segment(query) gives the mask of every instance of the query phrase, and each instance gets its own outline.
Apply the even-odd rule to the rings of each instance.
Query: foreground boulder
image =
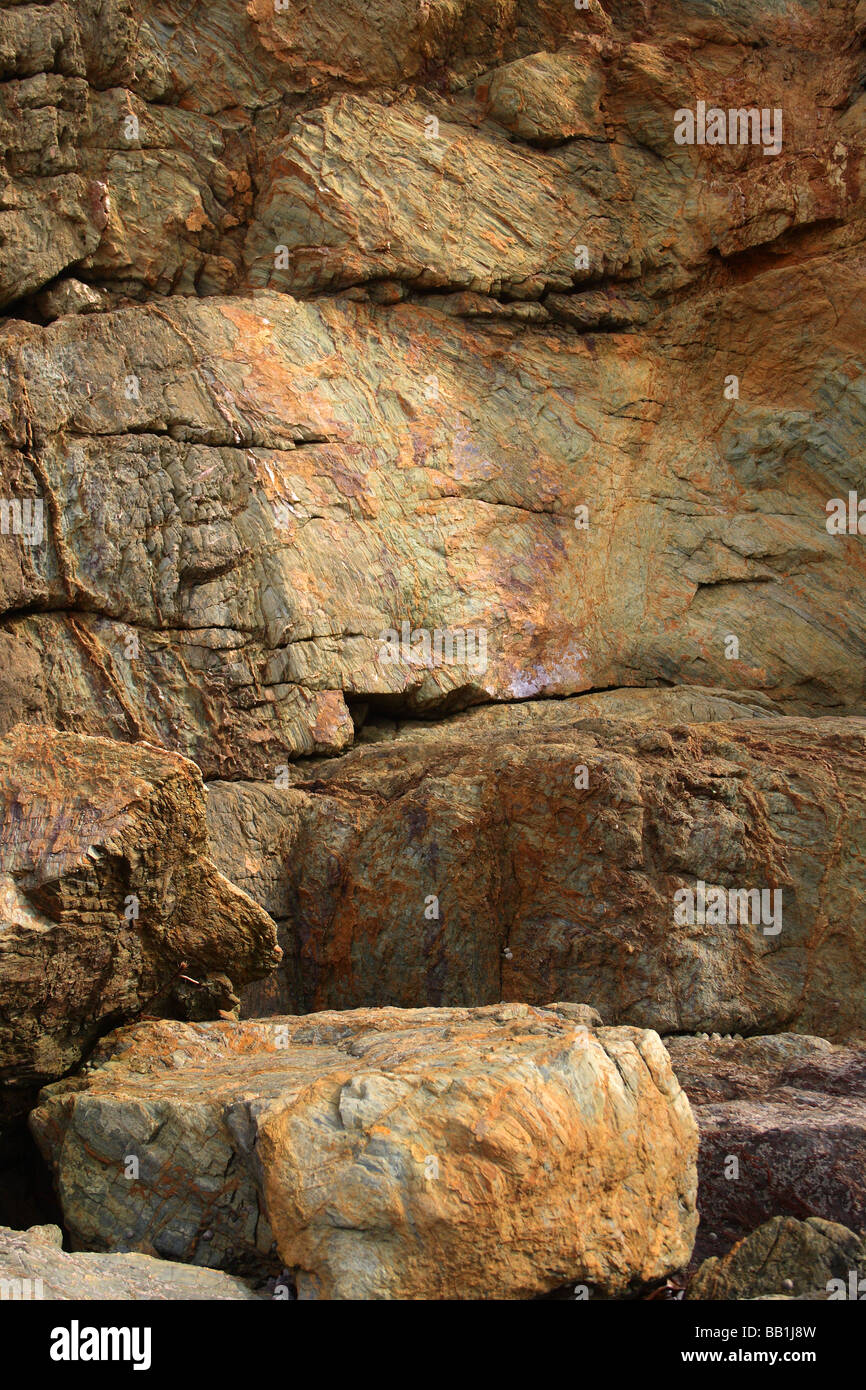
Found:
[[[216,862],[280,922],[284,962],[277,981],[249,997],[250,1013],[364,1006],[478,1005],[515,998],[539,1005],[551,998],[591,999],[607,1021],[671,1032],[767,1032],[792,1027],[839,1039],[866,1033],[866,865],[849,847],[866,839],[866,721],[858,718],[809,720],[769,717],[699,724],[649,722],[652,701],[644,699],[642,719],[583,718],[581,699],[511,710],[478,709],[445,726],[417,723],[389,740],[353,749],[343,757],[286,768],[283,784],[211,783],[207,815]],[[700,892],[722,895],[722,918],[699,902]],[[670,708],[667,692],[656,692],[660,709]]]
[[[521,1298],[547,1292],[577,1279],[610,1295],[661,1277],[687,1262],[695,1232],[695,1123],[657,1036],[634,1029],[588,1028],[572,1004],[539,1009],[512,1004],[474,1010],[369,1010],[250,1022],[142,1024],[118,1031],[98,1046],[88,1076],[47,1087],[30,1125],[52,1169],[74,1245],[99,1250],[128,1249],[259,1276],[292,1269],[301,1299]]]
[[[43,1300],[182,1300],[252,1300],[259,1296],[243,1281],[223,1273],[160,1260],[141,1254],[64,1253],[61,1247],[62,1235],[58,1227],[42,1226],[23,1232],[0,1228],[0,1297],[16,1301]]]
[[[721,1253],[763,1221],[776,1216],[817,1218],[857,1230],[866,1229],[866,1048],[835,1047],[821,1038],[785,1034],[773,1037],[715,1039],[671,1038],[666,1042],[674,1069],[689,1098],[700,1130],[698,1203],[701,1217],[695,1256]]]
[[[780,1296],[794,1298],[812,1294],[839,1299],[858,1298],[859,1279],[866,1273],[866,1245],[858,1234],[842,1225],[814,1218],[803,1221],[779,1215],[744,1238],[724,1257],[706,1259],[689,1284],[685,1295],[687,1299],[720,1300],[745,1300]]]
[[[15,1092],[56,1077],[73,1066],[106,1028],[142,1012],[214,1017],[237,1002],[232,988],[272,969],[279,959],[274,925],[265,912],[217,871],[207,854],[203,785],[195,767],[178,756],[143,744],[135,746],[19,726],[0,742],[0,1078],[13,1091],[3,1108],[13,1104]]]

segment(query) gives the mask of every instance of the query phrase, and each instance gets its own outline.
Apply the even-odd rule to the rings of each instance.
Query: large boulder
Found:
[[[340,758],[288,766],[279,784],[218,782],[209,785],[209,826],[216,861],[279,921],[285,962],[277,977],[248,996],[248,1009],[261,1013],[370,1005],[478,1005],[513,999],[541,1005],[551,997],[592,1000],[608,1023],[651,1027],[661,1032],[805,1030],[838,1039],[866,1034],[866,870],[850,847],[866,839],[866,722],[859,718],[810,720],[767,718],[689,725],[581,717],[584,702],[577,699],[509,710],[477,710],[446,725],[416,723],[388,740],[356,748]],[[670,706],[665,692],[657,692],[660,710]]]
[[[122,1300],[223,1301],[248,1301],[263,1296],[242,1280],[224,1273],[158,1259],[142,1254],[67,1253],[62,1250],[62,1234],[58,1227],[42,1226],[20,1231],[0,1227],[0,1298],[15,1301],[118,1301]]]
[[[834,1047],[825,1039],[789,1034],[748,1038],[672,1038],[665,1040],[673,1067],[690,1100],[700,1131],[698,1202],[701,1218],[695,1258],[721,1253],[770,1217],[817,1218],[857,1230],[866,1230],[866,1048]]]
[[[244,1022],[142,1024],[121,1030],[99,1045],[86,1076],[47,1087],[30,1121],[36,1140],[53,1169],[66,1225],[77,1248],[138,1251],[259,1276],[290,1269],[301,1299],[519,1298],[548,1292],[574,1280],[610,1295],[662,1277],[686,1263],[695,1237],[696,1130],[659,1038],[647,1031],[587,1027],[585,1010],[567,1004],[541,1009],[512,1004],[475,1010],[374,1010]]]
[[[12,1107],[19,1092],[69,1071],[107,1028],[140,1014],[214,1017],[237,1004],[233,988],[271,970],[279,961],[274,922],[245,893],[228,882],[211,862],[207,847],[203,785],[196,768],[181,757],[142,743],[134,746],[20,725],[0,741],[0,1075]]]

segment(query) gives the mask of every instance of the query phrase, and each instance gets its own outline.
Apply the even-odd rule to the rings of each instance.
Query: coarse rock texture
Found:
[[[764,256],[843,251],[857,244],[862,221],[863,103],[859,47],[866,16],[853,2],[735,5],[715,14],[697,0],[646,6],[626,2],[609,13],[595,0],[582,12],[553,0],[385,0],[276,10],[274,0],[221,0],[193,9],[183,0],[59,0],[43,6],[5,5],[0,13],[0,147],[5,169],[3,302],[13,302],[68,273],[128,295],[238,291],[262,284],[301,294],[398,281],[405,291],[467,291],[537,305],[545,316],[584,290],[626,289],[637,305],[727,280],[727,265],[749,269]],[[756,144],[677,145],[672,114],[702,94],[732,107],[784,107],[781,146],[769,160]],[[575,256],[575,244],[587,244],[587,264]]]
[[[694,1258],[720,1253],[771,1217],[818,1218],[866,1233],[866,1050],[833,1046],[824,1039],[792,1034],[741,1039],[669,1038],[666,1043],[674,1069],[692,1105],[700,1133],[698,1206],[702,1216]]]
[[[188,1017],[213,1017],[237,1003],[232,988],[272,969],[279,960],[274,924],[264,911],[220,874],[208,856],[203,788],[197,768],[175,754],[141,744],[136,746],[20,726],[0,740],[0,1077],[6,1089],[5,1104],[14,1106],[17,1091],[61,1076],[109,1028],[138,1014],[176,1012]]]
[[[785,1216],[778,1216],[761,1226],[740,1242],[725,1257],[706,1260],[689,1283],[684,1296],[688,1299],[719,1300],[743,1300],[780,1296],[792,1298],[811,1293],[847,1298],[852,1276],[854,1288],[866,1273],[866,1245],[858,1234],[839,1224],[814,1218],[801,1221]]]
[[[0,328],[0,485],[5,499],[0,554],[0,728],[25,718],[95,734],[163,743],[197,760],[207,777],[271,779],[289,758],[348,747],[360,705],[403,714],[611,688],[688,684],[765,693],[787,713],[866,712],[863,536],[827,533],[827,501],[859,487],[866,417],[861,341],[864,314],[862,41],[866,11],[849,0],[731,6],[716,15],[698,0],[577,10],[559,0],[376,0],[275,11],[272,0],[85,0],[0,7],[0,295],[9,315]],[[674,113],[702,99],[783,112],[782,146],[677,144]],[[410,639],[392,660],[381,638],[406,624]],[[451,641],[445,661],[425,644],[438,630]],[[483,637],[483,653],[461,644],[465,632]]]
[[[7,504],[1,540],[0,720],[46,722],[95,734],[163,743],[198,761],[206,776],[269,778],[292,756],[341,750],[352,742],[358,705],[408,713],[614,687],[680,683],[762,692],[788,713],[864,710],[864,550],[859,536],[827,534],[825,502],[854,488],[866,417],[856,376],[824,403],[841,355],[857,356],[866,301],[849,267],[833,265],[805,309],[802,271],[775,272],[783,300],[772,381],[729,403],[721,392],[724,370],[747,372],[766,355],[767,287],[750,281],[730,293],[754,300],[718,329],[736,348],[692,344],[693,324],[683,316],[649,340],[606,334],[590,342],[565,330],[479,327],[418,304],[385,306],[330,299],[301,304],[283,295],[156,304],[62,318],[48,329],[16,321],[0,327],[6,373],[0,381],[0,478]],[[589,508],[586,530],[573,525],[580,507]]]
[[[221,0],[191,8],[182,0],[0,6],[0,299],[11,315],[0,331],[2,466],[7,504],[42,501],[40,526],[6,518],[1,572],[4,608],[1,719],[32,718],[85,732],[162,742],[198,760],[207,775],[272,778],[286,757],[343,749],[353,740],[352,706],[371,700],[413,709],[676,682],[766,691],[789,712],[864,710],[863,548],[858,535],[828,535],[825,504],[856,486],[864,436],[863,97],[860,50],[866,11],[851,0],[732,7],[713,15],[698,1],[579,10],[548,0],[382,0],[276,11],[270,0]],[[736,111],[754,102],[783,114],[781,143],[677,144],[674,115],[704,94]],[[437,662],[420,641],[394,661],[381,659],[381,632],[483,631],[485,656]]]
[[[474,1010],[363,1010],[261,1021],[185,1024],[161,1021],[122,1029],[101,1043],[85,1076],[46,1087],[30,1125],[54,1172],[66,1224],[76,1247],[137,1250],[241,1273],[292,1270],[301,1299],[525,1298],[579,1280],[610,1296],[661,1277],[686,1263],[694,1239],[697,1135],[691,1112],[656,1034],[635,1029],[591,1028],[569,1004],[541,1009],[513,1004]],[[124,1176],[135,1156],[137,1177]]]
[[[461,0],[43,0],[0,0],[0,738],[0,798],[0,1083],[0,1124],[38,1084],[70,1071],[110,1027],[153,1013],[189,1020],[119,1035],[91,1077],[72,1079],[47,1100],[36,1128],[75,1154],[77,1114],[94,1152],[122,1153],[126,1125],[150,1145],[166,1208],[133,1217],[142,1189],[109,1168],[112,1208],[100,1216],[74,1161],[58,1164],[84,1241],[118,1242],[114,1218],[144,1247],[277,1275],[290,1250],[306,1296],[480,1296],[545,1291],[568,1268],[616,1292],[669,1268],[691,1210],[647,1236],[647,1202],[670,1202],[685,1169],[646,1173],[601,1203],[634,1201],[643,1214],[621,1250],[592,1221],[579,1238],[513,1154],[526,1107],[567,1180],[563,1135],[504,1076],[509,1049],[535,1077],[532,1036],[572,1057],[563,1032],[598,1016],[549,1012],[549,999],[589,1000],[610,1024],[670,1032],[821,1033],[826,1045],[793,1043],[671,1044],[701,1117],[704,1231],[728,1242],[777,1212],[861,1219],[862,1053],[830,1044],[866,1042],[866,508],[861,467],[866,443],[866,0]],[[474,1105],[507,1090],[499,1144],[514,1214],[479,1183],[468,1223],[395,1170],[372,1226],[322,1228],[303,1176],[316,1167],[310,1125],[334,1147],[338,1188],[369,1102],[350,1090],[345,1131],[333,1106],[370,1046],[398,1090],[431,1047],[436,1087],[451,1064]],[[233,1010],[242,984],[246,1014],[423,1005],[423,1024],[320,1015],[285,1057],[264,1064],[275,1023],[191,1026]],[[682,921],[674,895],[703,889],[782,894],[779,921]],[[579,1084],[648,1048],[602,1031],[580,1042]],[[170,1116],[198,1215],[167,1234],[177,1170],[159,1106]],[[701,103],[726,117],[725,140],[679,142],[677,116]],[[722,1150],[741,1141],[770,1162],[738,1184],[719,1178]],[[408,1091],[394,1153],[440,1121]],[[461,1016],[449,1041],[428,1005],[504,1008]],[[440,1222],[419,1262],[406,1212]],[[489,1028],[490,1074],[475,1068],[466,1035]]]
[[[650,1027],[662,1032],[803,1030],[838,1039],[866,1035],[866,883],[860,846],[866,838],[866,721],[858,718],[809,720],[777,718],[667,727],[612,719],[581,719],[582,700],[549,703],[542,717],[517,723],[518,711],[477,710],[447,726],[417,724],[388,741],[354,749],[341,758],[298,764],[286,772],[285,785],[214,783],[209,786],[209,827],[216,863],[279,921],[285,962],[276,978],[252,989],[246,1010],[259,1013],[374,1005],[479,1005],[510,999],[540,1005],[551,998],[590,999],[608,1023]],[[782,893],[780,919],[677,922],[675,893],[701,883]]]
[[[62,1234],[58,1227],[41,1226],[22,1232],[0,1227],[0,1287],[3,1298],[20,1301],[137,1300],[252,1300],[260,1296],[243,1280],[218,1271],[202,1269],[138,1254],[64,1253],[61,1248]]]

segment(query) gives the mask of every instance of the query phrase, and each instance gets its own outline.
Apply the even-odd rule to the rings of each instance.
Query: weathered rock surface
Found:
[[[148,1023],[120,1030],[100,1044],[87,1075],[46,1088],[30,1124],[52,1167],[74,1245],[101,1250],[136,1250],[237,1272],[293,1270],[300,1298],[522,1298],[580,1280],[610,1294],[662,1276],[685,1263],[694,1238],[696,1132],[691,1113],[656,1035],[632,1029],[590,1028],[572,1018],[573,1004],[539,1009],[512,1004],[479,1010],[355,1011],[262,1021],[196,1024]]]
[[[254,989],[247,1006],[257,1013],[371,1005],[475,1005],[510,999],[542,1004],[551,998],[590,999],[608,1023],[652,1027],[662,1032],[810,1030],[837,1039],[866,1035],[866,935],[862,906],[866,890],[860,857],[852,850],[866,835],[866,724],[860,719],[810,721],[778,718],[692,725],[581,718],[582,701],[550,703],[541,718],[481,709],[448,724],[415,725],[387,742],[356,748],[341,758],[296,765],[281,785],[211,783],[207,810],[214,855],[221,869],[279,920],[285,963],[276,979]],[[677,922],[675,893],[699,884],[781,892],[781,919]]]
[[[73,1067],[106,1029],[145,1012],[213,1018],[276,959],[272,913],[285,954],[282,968],[244,990],[245,1011],[270,1015],[358,1005],[472,1005],[588,998],[610,1022],[674,1032],[812,1030],[834,1041],[865,1040],[866,522],[861,464],[866,444],[865,0],[705,1],[393,0],[275,6],[274,0],[0,0],[0,429],[0,739],[0,802],[8,789],[0,878],[0,1082],[0,1121],[33,1085]],[[268,1267],[292,1249],[308,1296],[425,1296],[392,1290],[473,1288],[456,1269],[473,1242],[446,1204],[438,1275],[411,1254],[414,1236],[388,1183],[373,1227],[324,1230],[303,1179],[264,1178],[250,1154],[310,1155],[314,1131],[345,1156],[324,1099],[367,1046],[346,1023],[320,1023],[325,1041],[302,1044],[265,1094],[240,1090],[243,1058],[267,1053],[268,1032],[156,1029],[99,1068],[133,1089],[110,1101],[88,1080],[46,1102],[85,1115],[88,1140],[118,1146],[131,1114],[157,1155],[160,1192],[171,1194],[175,1161],[161,1145],[147,1038],[187,1040],[162,1080],[200,1206],[212,1179],[225,1261]],[[701,1115],[704,1213],[727,1242],[774,1214],[863,1216],[863,1053],[789,1041],[671,1048]],[[476,1250],[515,1298],[595,1259],[610,1290],[668,1263],[637,1228],[635,1254],[548,1244],[544,1210],[518,1198],[525,1247]],[[703,885],[730,893],[781,893],[779,924],[677,919],[674,894]],[[773,116],[773,136],[679,144],[675,113],[698,103]],[[361,1023],[404,1086],[401,1028]],[[719,1178],[721,1156],[737,1144],[768,1162],[737,1184]],[[158,1207],[150,1225],[186,1258],[200,1259],[205,1225],[164,1234]],[[220,1113],[212,1174],[192,1174],[206,1118]],[[211,784],[209,860],[198,772],[171,754],[193,759]],[[396,1154],[419,1119],[408,1100]],[[506,1213],[484,1226],[511,1247]],[[217,1091],[183,1110],[204,1075]],[[839,534],[827,524],[834,498],[847,516]]]
[[[722,379],[767,354],[768,275],[733,289],[712,320],[737,352],[695,339],[685,312],[650,338],[604,334],[590,342],[563,330],[486,327],[415,304],[371,305],[340,300],[299,303],[283,295],[167,303],[63,318],[47,329],[15,321],[0,329],[6,373],[0,382],[2,488],[12,510],[0,539],[3,670],[0,718],[74,725],[81,732],[164,743],[197,760],[207,776],[272,778],[287,758],[348,747],[358,706],[402,713],[624,686],[682,683],[765,693],[787,713],[864,710],[863,547],[859,536],[827,534],[826,502],[853,489],[865,425],[859,377],[824,401],[839,358],[856,358],[865,303],[852,267],[835,263],[824,270],[774,272],[774,383],[728,402]],[[389,650],[382,638],[406,623],[406,646]],[[526,393],[536,402],[527,436]]]
[[[666,1039],[673,1067],[691,1103],[700,1131],[698,1202],[701,1218],[695,1257],[723,1251],[771,1217],[816,1218],[866,1232],[866,1050],[832,1046],[824,1039],[791,1034],[743,1039],[703,1040],[683,1037]]]
[[[0,1288],[4,1299],[18,1301],[139,1300],[252,1300],[260,1296],[244,1281],[221,1272],[193,1267],[138,1254],[65,1253],[61,1249],[62,1234],[58,1227],[41,1226],[22,1232],[0,1227]]]
[[[5,1099],[14,1105],[16,1089],[55,1079],[79,1061],[87,1048],[110,1027],[141,1012],[213,1017],[236,1002],[232,988],[270,970],[279,961],[274,925],[265,912],[217,871],[208,855],[202,782],[196,768],[176,755],[147,745],[135,746],[20,726],[0,741],[0,1080],[13,1088]]]
[[[270,0],[217,0],[192,12],[178,0],[67,3],[0,7],[0,300],[16,315],[0,329],[3,506],[43,505],[39,528],[5,517],[0,554],[3,673],[0,728],[24,718],[99,735],[159,742],[198,760],[207,776],[272,778],[287,758],[348,747],[360,705],[398,714],[608,688],[684,684],[763,692],[788,713],[866,711],[863,537],[827,534],[826,502],[859,486],[866,398],[861,367],[864,116],[858,47],[866,19],[850,2],[709,14],[690,0],[655,8],[650,29],[642,5],[580,11],[535,0],[358,4],[275,11]],[[674,113],[704,94],[784,112],[782,148],[676,143]],[[484,658],[436,662],[420,643],[393,663],[381,659],[382,632],[483,632]]]
[[[852,2],[746,7],[734,14],[712,15],[691,0],[656,7],[649,25],[642,5],[625,4],[611,17],[595,2],[583,12],[555,3],[450,0],[315,6],[315,12],[275,11],[273,0],[220,0],[191,13],[181,0],[86,0],[75,6],[54,4],[0,9],[0,145],[7,185],[1,224],[7,259],[0,288],[6,304],[71,271],[125,294],[210,293],[270,283],[295,294],[397,279],[414,289],[463,288],[534,302],[587,285],[624,282],[650,300],[725,277],[725,263],[764,247],[835,250],[858,241],[862,217],[863,113],[858,46],[865,20]],[[674,110],[692,106],[699,93],[715,94],[726,106],[784,108],[783,140],[771,161],[754,144],[683,146],[674,140]],[[575,261],[575,243],[588,244],[588,265]]]
[[[778,1216],[760,1227],[736,1245],[725,1257],[706,1260],[689,1283],[684,1296],[688,1299],[719,1300],[746,1300],[771,1296],[796,1297],[812,1293],[834,1294],[844,1298],[853,1278],[855,1288],[866,1271],[866,1245],[858,1234],[839,1224],[814,1218],[801,1221],[785,1216]]]

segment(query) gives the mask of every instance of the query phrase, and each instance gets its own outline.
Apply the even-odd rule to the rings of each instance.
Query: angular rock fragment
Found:
[[[65,1253],[61,1247],[62,1234],[58,1228],[42,1226],[19,1232],[0,1227],[0,1296],[11,1301],[148,1300],[190,1301],[195,1300],[253,1300],[261,1296],[242,1280],[224,1273],[156,1259],[142,1254]]]
[[[847,1298],[852,1287],[856,1299],[859,1280],[866,1272],[866,1245],[858,1234],[842,1225],[812,1217],[802,1221],[786,1216],[778,1216],[764,1224],[740,1241],[723,1258],[708,1258],[687,1285],[685,1298],[696,1300],[745,1300],[779,1296],[791,1298],[813,1293]]]
[[[680,1037],[666,1040],[673,1067],[690,1100],[700,1131],[698,1203],[701,1215],[695,1257],[721,1253],[770,1217],[814,1218],[866,1231],[866,1048],[835,1047],[822,1038],[786,1033],[775,1036],[708,1040]]]
[[[364,1010],[249,1022],[139,1024],[101,1042],[87,1076],[48,1087],[31,1119],[33,1132],[54,1173],[67,1227],[77,1248],[138,1250],[242,1273],[292,1270],[301,1299],[525,1298],[576,1280],[611,1295],[660,1277],[684,1264],[693,1243],[696,1134],[691,1114],[656,1035],[632,1029],[591,1028],[568,1017],[569,1005],[537,1009],[513,1004],[474,1010]]]
[[[273,968],[279,959],[274,926],[268,915],[217,871],[207,853],[203,787],[196,768],[178,756],[145,744],[133,746],[20,725],[0,741],[0,1078],[6,1085],[23,1088],[61,1076],[110,1027],[135,1015],[179,1012],[195,1017],[200,994],[207,999],[206,1016],[213,1017],[236,1002],[232,989]]]
[[[254,992],[246,1007],[297,1011],[364,1005],[479,1005],[514,998],[541,1005],[552,998],[592,1001],[608,1023],[651,1027],[661,1032],[811,1030],[837,1040],[866,1035],[866,879],[861,859],[849,849],[866,837],[866,723],[861,719],[750,719],[702,724],[651,724],[647,697],[641,722],[582,717],[583,700],[473,712],[446,725],[416,723],[391,740],[356,748],[341,758],[293,766],[283,785],[211,783],[207,815],[216,862],[278,920],[285,955],[279,978]]]

